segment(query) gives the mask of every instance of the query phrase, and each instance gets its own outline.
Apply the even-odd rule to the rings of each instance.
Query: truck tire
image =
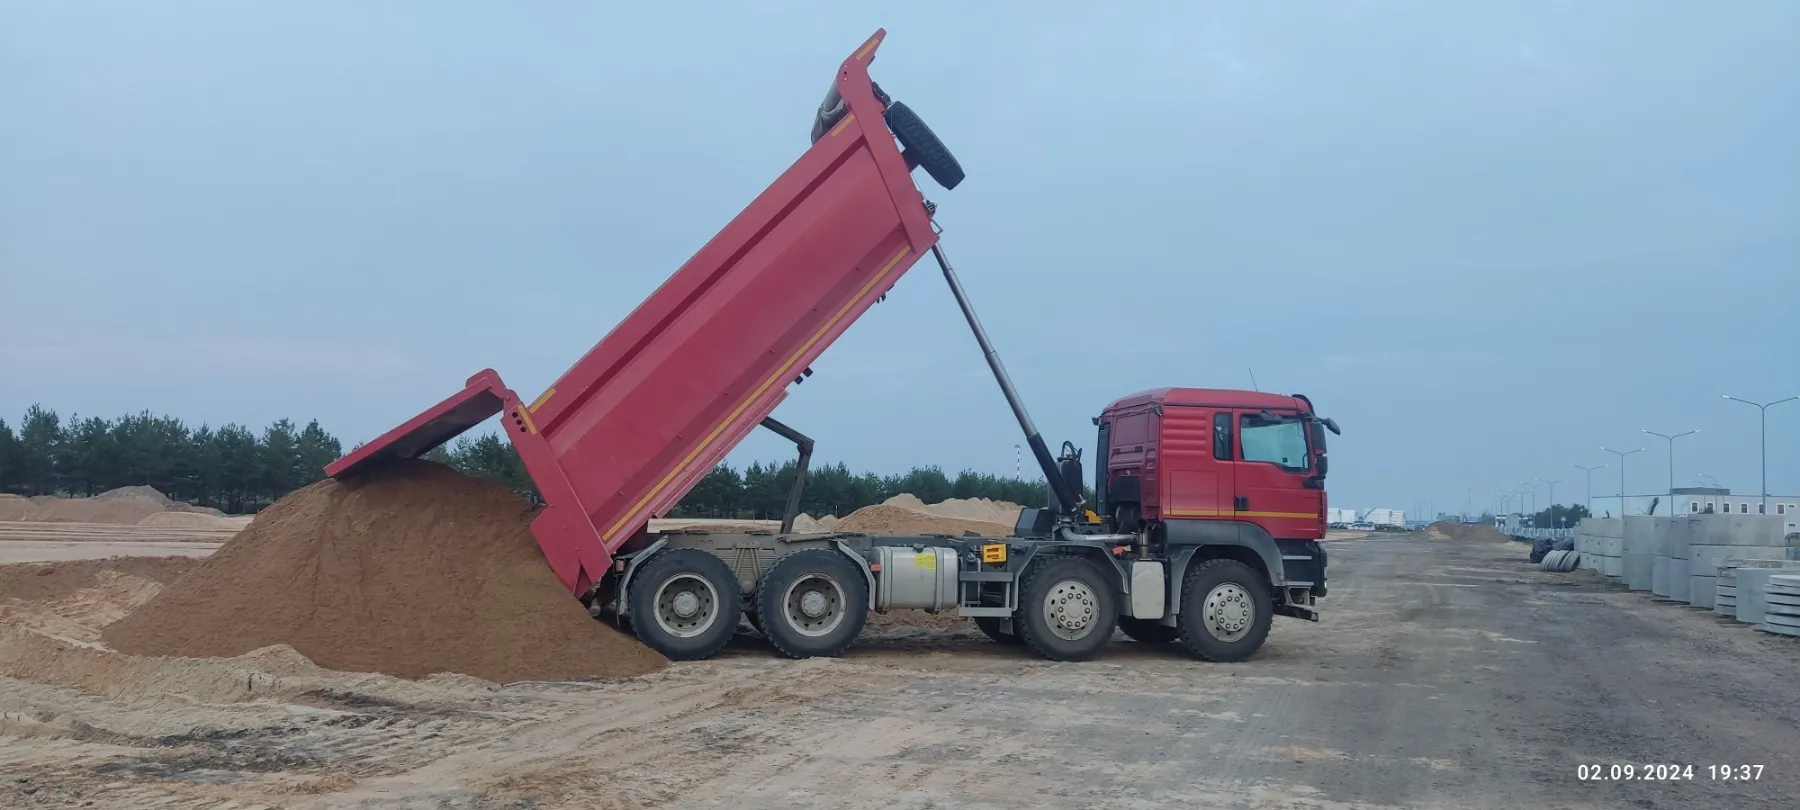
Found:
[[[1179,641],[1189,653],[1204,660],[1216,662],[1234,662],[1246,660],[1262,645],[1269,631],[1273,615],[1271,597],[1262,576],[1254,569],[1240,561],[1228,559],[1210,559],[1191,566],[1184,579],[1178,623]]]
[[[964,180],[965,174],[956,158],[915,112],[901,102],[894,102],[887,107],[885,114],[887,125],[904,149],[903,154],[922,168],[941,186],[952,190]]]
[[[734,635],[742,613],[742,594],[736,575],[719,557],[699,549],[678,548],[662,550],[640,567],[630,582],[629,600],[632,630],[642,642],[672,660],[701,660],[716,654]]]
[[[1006,646],[1016,646],[1024,643],[1016,634],[1002,629],[1002,623],[1008,620],[998,617],[974,617],[973,621],[983,634],[997,643]]]
[[[765,573],[758,585],[755,603],[763,635],[782,653],[792,658],[835,657],[849,648],[861,633],[867,621],[869,594],[865,574],[843,554],[826,548],[795,551],[778,559]]]
[[[1158,644],[1174,642],[1179,638],[1179,629],[1161,624],[1158,620],[1140,619],[1129,617],[1120,617],[1118,621],[1120,631],[1130,638],[1141,643]]]
[[[1110,639],[1118,618],[1118,582],[1091,560],[1077,556],[1052,555],[1033,561],[1023,576],[1014,628],[1025,644],[1040,656],[1056,661],[1082,661],[1093,657]]]

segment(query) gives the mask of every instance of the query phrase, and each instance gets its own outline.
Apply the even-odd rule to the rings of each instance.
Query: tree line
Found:
[[[147,485],[175,499],[232,513],[253,513],[284,495],[323,478],[323,467],[343,454],[342,443],[313,420],[302,426],[280,418],[258,432],[239,424],[190,426],[178,418],[146,412],[112,418],[72,415],[65,419],[53,410],[33,404],[15,427],[0,418],[0,492],[27,495],[89,496],[122,486]],[[952,477],[937,467],[916,467],[903,474],[852,473],[843,463],[812,466],[800,506],[803,513],[841,515],[907,492],[930,504],[950,498],[985,498],[1041,506],[1048,498],[1044,481],[1025,481],[966,470]],[[723,463],[709,471],[671,513],[681,517],[773,519],[781,518],[797,468],[793,460],[775,463],[754,462],[740,469]],[[423,456],[473,476],[491,479],[535,501],[541,501],[513,445],[496,434],[460,438]]]

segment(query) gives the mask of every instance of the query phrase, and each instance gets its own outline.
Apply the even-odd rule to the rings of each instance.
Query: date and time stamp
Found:
[[[1602,782],[1756,782],[1764,778],[1764,765],[1742,764],[1702,764],[1624,763],[1599,765],[1581,764],[1576,767],[1576,778],[1581,781]]]

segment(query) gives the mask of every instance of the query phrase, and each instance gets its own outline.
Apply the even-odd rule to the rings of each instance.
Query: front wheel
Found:
[[[1026,645],[1042,657],[1059,661],[1082,661],[1093,657],[1109,640],[1118,618],[1118,584],[1090,559],[1072,556],[1048,556],[1034,561],[1023,575],[1015,629]]]
[[[672,660],[698,660],[711,657],[727,644],[737,628],[741,615],[741,589],[734,573],[720,558],[701,549],[665,549],[643,564],[631,580],[629,594],[631,626],[636,636],[650,647]]]
[[[1247,659],[1262,645],[1269,631],[1273,614],[1271,597],[1261,575],[1248,565],[1232,559],[1209,559],[1188,568],[1183,587],[1181,609],[1177,621],[1180,642],[1189,653],[1201,659],[1217,662],[1235,662]]]

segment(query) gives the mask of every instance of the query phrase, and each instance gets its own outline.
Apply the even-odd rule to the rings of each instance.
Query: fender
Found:
[[[1236,546],[1248,549],[1259,557],[1269,573],[1274,596],[1279,597],[1286,583],[1280,549],[1271,535],[1257,524],[1241,521],[1205,520],[1170,520],[1163,523],[1170,562],[1169,582],[1169,615],[1180,612],[1180,588],[1190,561],[1201,546]]]
[[[849,558],[863,574],[867,586],[868,600],[868,608],[872,611],[876,609],[878,593],[878,583],[871,570],[869,562],[862,556],[840,539],[833,538],[830,543],[834,549]]]
[[[616,596],[614,613],[617,623],[621,624],[624,619],[629,617],[627,591],[638,567],[668,545],[670,539],[666,536],[661,536],[654,542],[644,548],[627,556],[624,570],[620,573]]]

